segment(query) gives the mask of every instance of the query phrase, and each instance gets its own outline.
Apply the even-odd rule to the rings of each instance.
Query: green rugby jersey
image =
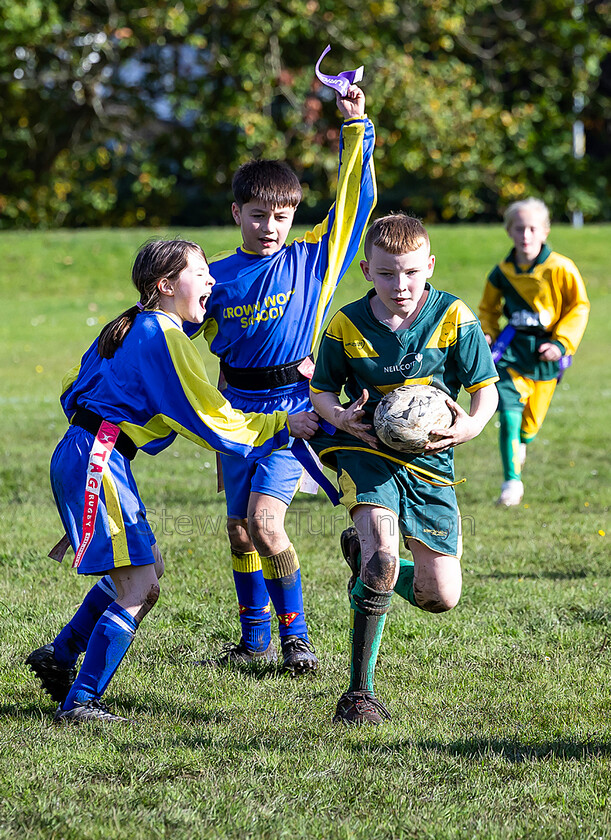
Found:
[[[372,422],[375,407],[383,396],[399,386],[410,384],[431,384],[441,388],[455,401],[462,386],[471,393],[498,379],[489,349],[478,319],[464,302],[447,292],[438,290],[426,283],[428,297],[416,319],[407,329],[394,331],[375,317],[369,305],[375,290],[339,310],[332,319],[322,339],[311,387],[315,393],[333,392],[339,395],[343,388],[350,403],[356,400],[366,387],[370,395],[365,407],[367,421]],[[437,454],[414,456],[380,445],[380,450],[373,450],[364,442],[340,430],[330,437],[319,431],[310,442],[325,464],[335,469],[334,451],[338,449],[359,449],[369,451],[396,462],[409,465],[447,480],[453,480],[453,450]]]

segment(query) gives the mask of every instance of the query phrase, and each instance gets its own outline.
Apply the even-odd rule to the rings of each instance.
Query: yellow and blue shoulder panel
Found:
[[[287,445],[289,436],[286,411],[266,415],[255,413],[245,414],[234,409],[209,381],[199,352],[184,333],[179,323],[164,312],[140,312],[121,346],[112,359],[102,359],[97,352],[97,339],[84,356],[80,364],[69,372],[64,379],[61,403],[69,420],[79,405],[118,425],[139,447],[150,454],[155,454],[165,448],[180,434],[201,446],[228,454],[247,455],[253,451],[261,457]]]

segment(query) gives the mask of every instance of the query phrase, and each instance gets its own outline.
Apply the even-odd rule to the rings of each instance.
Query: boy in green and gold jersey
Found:
[[[337,428],[332,436],[319,429],[310,442],[324,464],[337,471],[341,502],[348,508],[355,525],[342,533],[342,551],[351,569],[351,675],[349,689],[339,698],[334,721],[348,724],[379,723],[391,716],[373,691],[374,669],[393,590],[416,607],[432,613],[448,611],[458,603],[461,591],[461,528],[454,486],[453,447],[477,436],[496,410],[496,371],[477,317],[460,299],[429,284],[435,264],[426,230],[420,221],[401,213],[376,220],[366,234],[361,268],[374,288],[364,297],[342,308],[332,319],[323,337],[311,386],[311,400],[317,413]],[[450,428],[432,430],[440,439],[427,444],[424,454],[415,456],[386,447],[372,432],[371,423],[375,407],[385,394],[404,384],[434,384],[446,392],[455,420]],[[469,414],[455,402],[462,386],[472,395]],[[414,560],[399,559],[400,535]],[[340,403],[342,387],[351,404]]]
[[[509,507],[519,505],[525,493],[521,474],[526,455],[526,446],[532,442],[542,425],[558,381],[579,345],[587,324],[590,307],[584,284],[578,269],[571,260],[551,250],[546,243],[550,228],[549,212],[545,204],[538,199],[530,198],[510,205],[505,214],[506,229],[515,246],[506,259],[495,267],[488,277],[479,309],[482,327],[491,345],[499,376],[500,447],[504,478],[497,504]],[[502,315],[508,320],[502,331],[498,323]]]

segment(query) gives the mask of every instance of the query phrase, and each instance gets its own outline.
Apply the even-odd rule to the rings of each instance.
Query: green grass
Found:
[[[45,556],[62,532],[48,485],[48,459],[65,426],[57,398],[61,380],[104,323],[135,299],[128,280],[132,257],[145,235],[136,230],[1,234],[0,409],[0,838],[132,838],[339,838],[424,838],[502,840],[513,838],[611,838],[611,696],[609,522],[611,471],[608,454],[609,336],[608,226],[576,230],[553,227],[551,245],[575,259],[584,274],[593,303],[590,325],[574,365],[561,384],[541,434],[529,450],[524,505],[515,510],[493,507],[501,478],[494,423],[457,453],[457,474],[469,480],[457,488],[465,526],[464,589],[460,605],[447,615],[429,615],[393,601],[377,672],[377,691],[392,711],[393,720],[379,729],[344,731],[329,722],[348,675],[346,571],[338,552],[338,536],[347,518],[319,497],[297,495],[287,521],[301,560],[307,616],[322,663],[319,677],[293,681],[268,672],[251,675],[202,672],[191,662],[237,636],[238,621],[224,527],[224,500],[215,493],[214,455],[182,440],[155,459],[140,455],[133,466],[167,563],[159,605],[147,618],[106,696],[113,708],[138,720],[132,727],[60,729],[51,726],[53,707],[22,663],[30,649],[52,638],[82,599],[88,582]],[[508,241],[500,227],[434,227],[430,232],[437,259],[435,282],[477,307],[485,274],[505,252]],[[237,244],[236,230],[180,231],[200,241],[208,253]],[[356,262],[333,303],[338,306],[366,290]]]

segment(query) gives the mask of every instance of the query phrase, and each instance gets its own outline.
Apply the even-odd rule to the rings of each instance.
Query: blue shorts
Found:
[[[151,548],[156,541],[147,520],[144,505],[139,496],[129,461],[114,448],[104,470],[93,537],[77,570],[82,574],[103,574],[117,567],[155,563]],[[50,469],[51,486],[62,522],[76,553],[81,540],[87,471],[90,450],[95,436],[78,426],[70,426],[52,455]]]
[[[232,518],[243,519],[247,517],[248,503],[251,492],[261,493],[279,499],[289,506],[302,476],[302,468],[289,449],[276,451],[264,458],[221,455],[221,459],[227,506],[227,515]],[[227,386],[223,394],[233,407],[244,412],[257,412],[269,414],[275,411],[287,411],[291,413],[313,409],[309,400],[309,381],[267,391],[249,392]]]

